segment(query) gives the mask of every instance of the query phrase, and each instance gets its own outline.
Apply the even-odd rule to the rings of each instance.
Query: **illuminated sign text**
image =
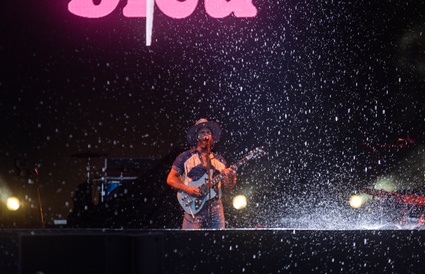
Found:
[[[255,17],[257,13],[257,8],[253,5],[252,0],[204,0],[204,4],[207,14],[214,18],[223,18],[232,14],[233,13],[235,17]],[[100,0],[100,3],[95,4],[92,0],[71,0],[68,5],[68,10],[75,15],[88,18],[98,18],[106,16],[113,12],[117,7],[120,1],[121,0]],[[193,13],[198,4],[199,0],[155,0],[156,5],[160,11],[169,17],[179,19],[188,17]],[[127,3],[123,10],[123,15],[126,17],[147,17],[147,7],[146,0],[127,0]]]

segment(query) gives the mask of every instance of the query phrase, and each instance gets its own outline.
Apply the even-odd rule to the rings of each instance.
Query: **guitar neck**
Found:
[[[253,157],[251,156],[250,158],[249,155],[248,155],[236,162],[235,164],[231,165],[232,169],[237,170],[240,166],[244,164]],[[211,183],[211,187],[215,186],[219,182],[223,179],[224,179],[226,175],[222,173],[220,173],[220,174],[213,178]]]

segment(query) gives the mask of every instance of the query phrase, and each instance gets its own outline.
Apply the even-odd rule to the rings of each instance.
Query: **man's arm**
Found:
[[[169,173],[167,179],[167,184],[178,191],[182,191],[187,193],[191,196],[195,197],[199,197],[201,196],[201,192],[199,188],[193,186],[189,186],[184,184],[181,179],[181,174],[173,168],[172,168]]]

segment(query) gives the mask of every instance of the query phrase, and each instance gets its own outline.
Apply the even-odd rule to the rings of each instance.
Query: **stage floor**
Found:
[[[422,273],[425,269],[425,230],[313,230],[291,229],[238,229],[189,231],[177,230],[114,230],[92,229],[36,229],[16,230],[0,230],[1,245],[0,266],[1,273],[165,273],[384,273]]]

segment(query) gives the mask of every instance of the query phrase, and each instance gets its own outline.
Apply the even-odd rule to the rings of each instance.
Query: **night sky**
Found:
[[[0,177],[2,186],[18,196],[26,197],[27,207],[36,212],[38,206],[33,183],[38,178],[46,221],[51,223],[53,219],[65,219],[72,208],[72,196],[78,184],[86,179],[86,159],[71,155],[88,152],[104,153],[113,158],[162,158],[176,149],[186,146],[186,130],[202,117],[220,123],[223,129],[222,139],[215,147],[231,164],[255,147],[263,147],[268,155],[241,168],[238,186],[226,195],[243,193],[249,198],[245,226],[280,226],[282,218],[301,217],[308,212],[334,213],[346,209],[349,195],[375,183],[378,177],[386,176],[394,179],[394,190],[404,191],[421,188],[424,183],[425,99],[425,3],[417,1],[252,1],[259,11],[254,18],[238,18],[232,15],[221,19],[209,17],[201,0],[191,16],[183,19],[172,19],[155,8],[151,46],[145,46],[145,18],[128,18],[123,15],[124,1],[109,15],[95,19],[78,17],[68,11],[69,0],[27,1],[6,1],[1,7],[0,78],[0,108],[2,137],[0,144]],[[105,156],[91,160],[92,177],[101,177]],[[166,189],[166,173],[162,172],[147,188]],[[162,202],[166,208],[178,207],[177,201]],[[36,166],[40,175],[31,174]]]

